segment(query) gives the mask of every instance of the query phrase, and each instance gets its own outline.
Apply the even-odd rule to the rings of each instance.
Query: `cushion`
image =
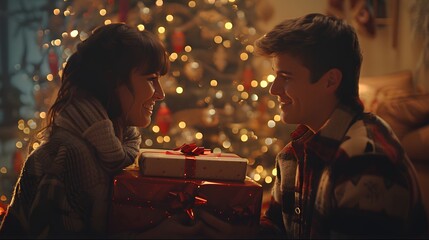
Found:
[[[386,101],[386,100],[380,103],[376,112],[375,113],[385,120],[391,127],[400,140],[409,132],[416,129],[421,127],[429,123],[429,93],[424,94],[411,95],[406,97],[399,97]]]
[[[428,153],[429,145],[429,125],[424,127],[423,127],[413,131],[409,133],[404,136],[401,142],[406,152],[410,158],[413,162],[420,161],[425,161],[429,163]]]
[[[366,111],[375,112],[381,102],[387,99],[395,98],[401,96],[405,96],[416,93],[416,89],[414,87],[412,79],[412,73],[409,69],[388,74],[368,77],[361,77],[359,81],[359,91],[360,97],[364,105]]]

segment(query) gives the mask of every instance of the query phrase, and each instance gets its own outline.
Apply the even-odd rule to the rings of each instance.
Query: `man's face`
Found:
[[[326,101],[323,89],[323,81],[319,81],[315,83],[310,83],[310,71],[303,65],[299,59],[288,54],[281,54],[274,58],[276,77],[270,89],[270,94],[277,96],[280,106],[283,122],[291,124],[303,124],[311,127],[312,126],[321,122],[324,117],[317,113],[324,107],[324,102]]]

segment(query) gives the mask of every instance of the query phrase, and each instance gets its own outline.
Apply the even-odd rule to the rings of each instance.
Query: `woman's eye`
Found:
[[[154,81],[158,80],[158,77],[150,77],[149,76],[148,81]]]

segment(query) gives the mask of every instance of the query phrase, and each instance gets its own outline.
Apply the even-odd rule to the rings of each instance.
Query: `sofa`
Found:
[[[375,113],[387,122],[398,137],[415,168],[422,193],[427,215],[429,220],[429,91],[415,84],[413,77],[413,72],[409,70],[404,70],[383,75],[367,77],[361,77],[359,81],[359,90],[361,99],[365,107],[365,111],[371,111]]]

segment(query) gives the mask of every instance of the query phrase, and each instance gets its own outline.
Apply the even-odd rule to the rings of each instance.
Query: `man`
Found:
[[[329,238],[358,237],[385,238],[422,237],[426,230],[426,220],[414,168],[395,135],[382,119],[371,113],[364,113],[358,93],[358,86],[362,57],[357,35],[352,27],[340,19],[320,14],[309,14],[302,17],[284,21],[276,26],[267,34],[255,42],[257,52],[264,56],[273,58],[277,75],[270,89],[271,94],[278,97],[284,123],[299,124],[297,128],[291,135],[292,140],[276,157],[277,177],[273,187],[270,205],[261,220],[261,228],[274,230],[278,235],[290,238]]]

